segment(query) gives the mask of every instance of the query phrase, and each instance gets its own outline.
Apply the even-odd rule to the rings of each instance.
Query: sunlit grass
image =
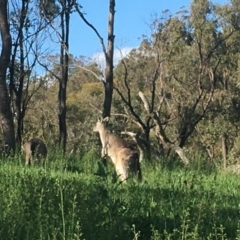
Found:
[[[60,153],[50,153],[45,166],[25,167],[20,155],[12,159],[6,159],[0,162],[0,239],[110,239],[240,239],[240,183],[238,175],[215,171],[205,171],[195,167],[171,166],[161,163],[142,163],[143,180],[140,184],[134,179],[130,179],[127,184],[121,184],[114,172],[113,166],[109,163],[105,166],[94,151],[77,156],[64,156]]]

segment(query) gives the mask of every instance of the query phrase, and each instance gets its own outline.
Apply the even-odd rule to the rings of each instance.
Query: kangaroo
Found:
[[[29,165],[34,164],[34,162],[40,163],[42,161],[43,163],[47,155],[47,148],[44,142],[41,140],[37,138],[33,138],[26,142],[24,147],[25,153],[25,165]]]
[[[142,180],[142,177],[139,159],[139,155],[138,153],[131,150],[128,146],[127,142],[125,141],[120,137],[112,133],[107,129],[106,128],[103,122],[108,120],[107,119],[109,118],[106,118],[102,120],[98,120],[96,124],[93,129],[94,132],[99,132],[101,142],[102,146],[101,157],[105,157],[106,155],[110,157],[115,167],[116,172],[119,177],[121,181],[126,181],[129,176],[132,173],[137,175],[138,180]]]

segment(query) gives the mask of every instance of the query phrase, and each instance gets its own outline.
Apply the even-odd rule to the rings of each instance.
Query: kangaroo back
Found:
[[[142,175],[140,165],[139,157],[139,153],[137,152],[132,152],[132,153],[129,157],[127,163],[128,161],[129,169],[130,173],[132,173],[136,175],[138,180],[141,181],[142,179]]]
[[[133,173],[137,175],[138,179],[141,180],[142,176],[140,166],[139,158],[139,154],[129,148],[127,142],[123,139],[115,134],[111,133],[107,130],[102,122],[103,121],[98,121],[93,129],[93,131],[98,132],[101,140],[102,146],[102,158],[106,155],[108,155],[111,159],[115,167],[115,169],[117,173],[122,181],[126,180],[129,176],[129,174]]]
[[[128,149],[123,149],[122,151],[126,152],[125,153],[122,158],[124,163],[123,170],[124,173],[122,179],[125,180],[131,176],[129,175],[135,175],[140,182],[142,180],[142,176],[139,159],[139,155],[138,152],[133,151]]]
[[[25,149],[25,160],[26,158],[25,164],[27,165],[34,164],[34,162],[40,163],[40,161],[44,161],[47,155],[47,148],[45,143],[40,139],[36,138],[33,138],[26,142],[24,149]]]

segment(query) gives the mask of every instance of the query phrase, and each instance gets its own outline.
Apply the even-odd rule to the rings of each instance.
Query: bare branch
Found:
[[[122,100],[126,105],[129,109],[132,115],[135,117],[136,121],[135,123],[139,122],[138,123],[137,125],[142,127],[141,128],[141,129],[145,129],[146,127],[146,126],[143,121],[142,121],[140,117],[134,110],[133,106],[131,105],[129,105],[129,103],[126,99],[122,93],[118,88],[114,87],[114,91],[115,89],[119,95],[120,96]]]
[[[148,114],[149,116],[152,112],[150,109],[150,105],[148,100],[142,92],[140,91],[138,94],[142,101],[144,105],[145,110],[146,110]]]
[[[159,117],[156,112],[152,111],[151,113],[150,109],[149,104],[146,98],[142,92],[139,92],[139,97],[140,97],[149,116],[151,116],[151,117],[156,125],[156,133],[159,138],[163,144],[167,145],[172,144],[174,144],[167,137],[164,130],[163,125],[161,122]]]
[[[48,21],[49,24],[56,34],[57,37],[59,41],[64,49],[64,50],[70,59],[75,63],[76,67],[77,67],[83,70],[92,74],[96,79],[100,81],[104,84],[105,84],[105,80],[103,76],[98,76],[96,73],[89,69],[79,64],[79,62],[74,58],[72,56],[69,52],[67,46],[63,43],[61,39],[62,39],[61,35],[57,29],[53,26],[52,22]],[[52,74],[55,78],[59,80],[59,77],[52,72],[47,66],[47,65],[42,64],[39,60],[38,62],[39,64]]]
[[[128,83],[127,79],[128,75],[128,70],[127,65],[124,59],[122,59],[121,62],[123,65],[125,70],[124,74],[124,78],[123,79],[124,85],[127,91],[128,102],[129,106],[132,106],[131,101],[131,91],[129,86]]]
[[[103,51],[106,59],[107,59],[107,54],[106,47],[105,47],[103,39],[95,27],[87,20],[82,12],[81,12],[77,3],[75,3],[75,8],[79,15],[82,20],[95,32],[99,39],[102,46]]]
[[[117,113],[113,113],[110,115],[115,116],[120,116],[124,117],[130,121],[131,122],[132,122],[138,126],[139,126],[142,131],[144,131],[144,126],[145,128],[144,122],[143,125],[139,122],[136,120],[135,120],[130,116],[126,114]]]

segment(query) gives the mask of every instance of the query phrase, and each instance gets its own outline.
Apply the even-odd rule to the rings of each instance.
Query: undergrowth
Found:
[[[209,171],[192,166],[184,167],[178,164],[169,165],[160,162],[148,163],[142,163],[143,181],[140,183],[130,178],[126,184],[120,183],[110,162],[104,164],[99,158],[97,153],[93,151],[77,156],[70,155],[65,157],[59,153],[50,154],[45,165],[41,166],[25,167],[21,156],[16,156],[11,159],[2,159],[0,166],[0,239],[4,240],[15,239],[31,240],[36,239],[64,239],[69,240],[85,239],[89,240],[96,239],[110,240],[115,239],[154,239],[240,239],[240,185],[239,176],[218,171]]]

